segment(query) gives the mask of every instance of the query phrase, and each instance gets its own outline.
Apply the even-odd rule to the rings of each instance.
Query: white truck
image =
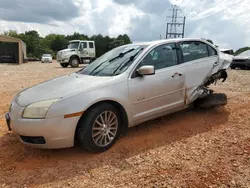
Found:
[[[69,65],[74,68],[79,66],[79,64],[84,64],[86,61],[90,63],[97,58],[96,57],[95,42],[93,41],[89,41],[83,40],[85,41],[79,40],[73,40],[71,41],[70,41],[67,49],[61,50],[57,52],[57,56],[56,56],[58,64],[59,62],[61,66],[65,68],[69,66]]]

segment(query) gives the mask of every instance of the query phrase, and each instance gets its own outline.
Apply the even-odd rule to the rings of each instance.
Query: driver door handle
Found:
[[[177,72],[173,75],[172,76],[174,79],[175,75],[182,76],[182,73],[180,73]]]

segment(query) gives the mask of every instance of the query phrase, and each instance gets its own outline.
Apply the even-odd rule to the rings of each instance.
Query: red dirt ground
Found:
[[[229,80],[215,87],[215,91],[225,92],[229,99],[228,104],[224,107],[207,110],[188,110],[180,112],[151,121],[130,129],[127,135],[123,136],[111,149],[104,153],[98,154],[92,154],[77,147],[58,150],[42,150],[28,147],[19,142],[13,134],[7,132],[3,114],[7,112],[10,101],[21,88],[30,86],[45,80],[77,70],[69,68],[65,69],[61,68],[56,63],[44,64],[34,62],[18,66],[0,65],[0,142],[0,187],[128,187],[246,187],[250,187],[250,113],[249,109],[250,103],[250,71],[229,71]]]

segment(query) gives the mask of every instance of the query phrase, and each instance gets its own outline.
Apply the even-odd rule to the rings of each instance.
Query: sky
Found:
[[[232,48],[235,50],[241,47],[250,46],[250,8],[248,0],[168,0],[0,0],[0,33],[10,30],[15,30],[19,33],[29,30],[37,30],[41,36],[45,36],[50,33],[65,34],[71,34],[78,32],[89,35],[99,34],[115,37],[120,34],[128,34],[133,41],[151,41],[165,38],[166,24],[170,20],[166,17],[171,15],[171,5],[176,5],[180,7],[179,16],[186,16],[185,37],[204,38],[211,39],[221,48]]]

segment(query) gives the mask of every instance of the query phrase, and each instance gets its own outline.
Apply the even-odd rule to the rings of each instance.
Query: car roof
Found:
[[[177,38],[173,39],[166,39],[158,40],[143,42],[135,42],[131,44],[136,45],[146,45],[151,46],[149,45],[154,45],[166,42],[175,42],[190,41],[201,41],[206,42],[206,40],[198,38]]]

